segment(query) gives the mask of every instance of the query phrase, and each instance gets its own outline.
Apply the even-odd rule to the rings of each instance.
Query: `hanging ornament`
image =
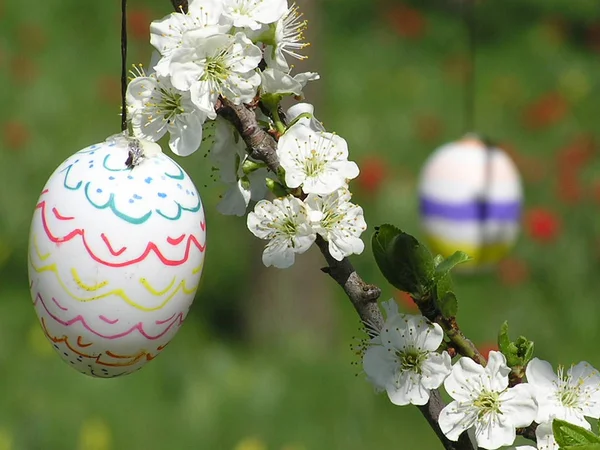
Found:
[[[463,139],[440,147],[427,160],[420,176],[419,188],[420,200],[420,213],[426,237],[433,252],[447,257],[459,250],[466,252],[473,258],[465,267],[481,267],[496,263],[509,252],[518,235],[522,201],[522,187],[517,168],[507,154],[499,148],[487,146],[479,138],[468,136]]]
[[[98,377],[115,377],[133,372],[157,356],[177,332],[189,310],[199,283],[203,266],[205,245],[205,219],[201,199],[191,179],[178,164],[162,152],[160,145],[131,138],[124,132],[80,151],[65,160],[50,177],[43,190],[34,212],[29,241],[29,275],[32,298],[43,331],[63,360],[82,373]]]

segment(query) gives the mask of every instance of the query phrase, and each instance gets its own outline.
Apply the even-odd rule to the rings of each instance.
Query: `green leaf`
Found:
[[[452,279],[450,273],[449,273],[437,281],[436,288],[436,299],[443,299],[447,293],[453,293],[454,289]]]
[[[434,267],[436,267],[436,269],[438,265],[444,261],[444,257],[441,255],[439,254],[435,256],[434,261]]]
[[[600,437],[599,437],[590,431],[584,428],[559,419],[554,419],[552,426],[554,438],[559,445],[561,449],[564,447],[572,446],[578,449],[582,446],[588,444],[600,444]]]
[[[288,192],[284,186],[276,181],[270,178],[266,178],[265,182],[268,189],[277,197],[284,197],[288,195]]]
[[[498,344],[499,350],[506,356],[508,366],[512,368],[519,366],[523,367],[532,359],[534,352],[534,343],[521,335],[515,342],[511,341],[508,332],[508,323],[504,322],[501,327],[498,337]]]
[[[372,247],[375,259],[382,273],[389,282],[398,289],[407,292],[418,299],[421,295],[429,290],[433,285],[434,263],[432,256],[428,249],[412,236],[389,224],[385,224],[377,228],[372,238]]]
[[[438,306],[444,318],[456,317],[458,310],[458,300],[453,292],[447,292],[438,302]]]
[[[502,325],[499,332],[498,337],[498,347],[501,352],[505,355],[507,355],[510,349],[511,342],[508,333],[508,323],[506,320]]]
[[[468,261],[473,258],[461,251],[456,251],[455,253],[436,266],[435,271],[435,278],[439,279],[447,274],[456,266],[460,264]]]
[[[559,450],[600,450],[600,443],[592,443],[590,444],[577,445],[567,446],[560,446]]]

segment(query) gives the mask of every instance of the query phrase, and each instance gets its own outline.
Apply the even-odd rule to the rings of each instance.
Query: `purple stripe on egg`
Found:
[[[520,220],[521,206],[519,201],[505,202],[493,202],[495,203],[473,201],[458,203],[443,203],[424,198],[420,198],[420,210],[422,215],[426,217],[436,217],[451,220],[463,221],[472,220],[477,220],[481,221],[486,220],[517,221]]]

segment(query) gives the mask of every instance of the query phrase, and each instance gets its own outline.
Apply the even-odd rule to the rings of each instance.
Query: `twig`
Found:
[[[438,419],[441,411],[445,405],[438,390],[430,391],[430,401],[425,405],[418,407],[421,412],[440,440],[446,450],[461,450],[472,449],[474,448],[467,433],[466,432],[462,434],[457,442],[450,441],[442,432],[439,426]]]
[[[381,289],[375,285],[367,284],[358,274],[347,258],[338,261],[332,257],[329,251],[327,242],[318,236],[316,243],[329,266],[321,270],[328,274],[341,286],[353,305],[362,321],[369,327],[381,329],[384,322],[377,300],[381,294]],[[236,105],[225,99],[221,98],[216,109],[218,114],[233,124],[238,131],[248,147],[249,154],[255,159],[264,162],[271,171],[277,174],[280,168],[278,157],[276,152],[277,146],[275,139],[259,126],[254,111],[244,105]],[[451,442],[442,434],[437,421],[440,411],[445,406],[438,390],[432,390],[430,404],[419,408],[442,442],[446,450],[473,450],[473,447],[465,432],[458,442]],[[187,0],[170,0],[176,11],[187,12]]]

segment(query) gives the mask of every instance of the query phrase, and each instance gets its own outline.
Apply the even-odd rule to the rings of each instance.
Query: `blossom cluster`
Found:
[[[371,339],[363,355],[363,370],[377,391],[386,391],[391,402],[397,405],[424,405],[429,401],[430,391],[443,386],[453,401],[443,408],[439,417],[439,426],[448,439],[456,441],[463,432],[470,431],[479,448],[496,449],[514,444],[517,429],[537,423],[536,436],[538,449],[550,450],[559,448],[552,434],[552,420],[556,418],[590,429],[590,425],[585,417],[600,418],[600,373],[586,362],[582,362],[565,371],[561,366],[555,374],[549,362],[534,358],[528,364],[526,370],[527,381],[510,387],[508,376],[511,370],[503,353],[490,351],[487,366],[483,367],[467,357],[460,357],[452,366],[450,355],[445,351],[439,351],[444,335],[440,326],[423,317],[400,314],[394,299],[383,303],[387,316],[381,332]],[[522,450],[535,448],[530,446],[516,447]]]
[[[306,45],[303,33],[306,26],[297,7],[284,0],[191,0],[187,11],[174,12],[150,25],[150,42],[156,50],[148,70],[136,66],[127,90],[127,110],[134,136],[154,142],[169,134],[169,148],[178,156],[187,156],[198,150],[211,131],[212,137],[211,159],[221,179],[228,187],[217,208],[222,214],[244,216],[251,201],[258,202],[248,215],[247,226],[255,236],[269,241],[263,254],[264,265],[284,268],[293,265],[296,255],[307,250],[319,236],[328,242],[330,254],[337,260],[364,250],[360,235],[366,228],[362,208],[352,203],[348,182],[359,175],[358,165],[348,160],[348,146],[343,138],[327,131],[313,115],[314,107],[306,103],[295,104],[283,115],[280,103],[285,96],[302,101],[302,91],[308,82],[320,79],[314,72],[291,74],[293,67],[287,59],[306,59],[300,52]],[[217,114],[221,101],[253,105],[260,125],[277,139],[277,153],[282,171],[277,173],[269,172],[265,164],[250,157],[244,140],[232,125]],[[266,200],[269,189],[278,197],[272,201]]]

